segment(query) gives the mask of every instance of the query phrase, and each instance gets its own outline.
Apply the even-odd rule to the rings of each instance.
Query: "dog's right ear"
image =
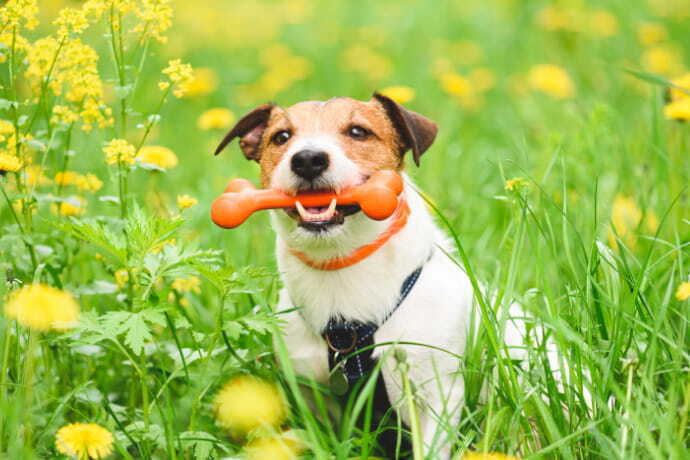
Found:
[[[267,126],[272,111],[276,106],[273,104],[263,104],[250,112],[237,122],[235,126],[231,129],[218,146],[215,151],[214,155],[219,154],[235,137],[240,137],[240,147],[247,159],[259,161],[260,155],[259,150],[263,133]]]

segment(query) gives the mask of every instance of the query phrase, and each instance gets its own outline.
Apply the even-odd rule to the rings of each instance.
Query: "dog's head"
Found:
[[[259,106],[243,117],[224,138],[216,150],[216,154],[235,138],[240,137],[240,147],[246,157],[259,163],[261,168],[261,181],[264,188],[274,188],[293,195],[305,191],[336,191],[362,183],[378,170],[402,170],[405,152],[411,151],[416,165],[435,139],[437,127],[434,122],[403,107],[387,97],[376,93],[370,101],[364,102],[348,98],[337,98],[326,101],[311,101],[298,103],[286,109],[270,104]],[[328,237],[339,234],[347,221],[360,210],[356,205],[335,208],[286,209],[288,231],[298,232],[302,236]]]

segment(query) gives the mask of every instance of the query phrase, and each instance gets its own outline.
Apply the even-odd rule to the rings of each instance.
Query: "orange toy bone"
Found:
[[[329,205],[334,197],[337,205],[359,205],[363,212],[369,217],[376,220],[383,220],[392,215],[398,204],[398,195],[402,192],[403,186],[402,178],[395,171],[379,171],[372,175],[368,181],[360,185],[345,190],[339,194],[328,192],[308,192],[293,196],[289,195],[277,190],[269,189],[257,190],[252,183],[245,179],[235,179],[225,188],[225,193],[215,200],[211,208],[211,218],[219,226],[225,228],[234,228],[240,225],[255,211],[267,209],[294,208],[297,201],[306,207],[324,207]]]

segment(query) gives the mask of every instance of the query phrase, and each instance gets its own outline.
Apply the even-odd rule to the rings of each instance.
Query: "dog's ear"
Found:
[[[411,149],[416,166],[420,166],[420,157],[432,144],[437,134],[438,128],[435,122],[415,112],[406,109],[388,97],[378,93],[374,93],[373,98],[381,104],[400,137],[401,143],[403,149],[402,154]]]
[[[259,150],[263,133],[267,126],[272,111],[276,106],[273,104],[263,104],[250,112],[237,122],[235,126],[230,130],[215,150],[215,155],[219,154],[234,138],[240,137],[240,147],[247,159],[259,161],[260,157]]]

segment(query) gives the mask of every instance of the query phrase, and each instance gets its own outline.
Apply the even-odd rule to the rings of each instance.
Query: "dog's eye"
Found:
[[[278,145],[282,145],[286,143],[290,138],[291,137],[291,133],[290,132],[285,130],[281,130],[274,134],[271,139],[274,144]]]
[[[347,132],[348,135],[354,139],[361,140],[365,139],[369,137],[371,133],[366,129],[360,126],[355,125],[355,126],[350,127]]]

